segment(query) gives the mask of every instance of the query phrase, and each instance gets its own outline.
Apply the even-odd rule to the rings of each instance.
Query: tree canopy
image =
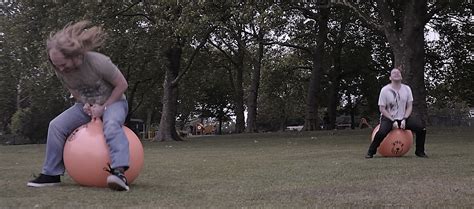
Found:
[[[255,1],[164,1],[156,2],[135,0],[122,2],[86,1],[67,2],[22,0],[2,2],[0,9],[0,132],[24,135],[35,142],[44,142],[48,122],[71,104],[68,93],[61,85],[49,65],[44,43],[51,32],[59,30],[69,23],[86,19],[107,29],[107,42],[98,51],[109,56],[122,72],[130,84],[126,93],[129,104],[129,118],[142,118],[149,128],[153,123],[159,127],[157,140],[181,140],[175,131],[196,118],[212,118],[217,122],[235,121],[235,133],[284,130],[289,125],[304,125],[304,130],[332,129],[336,127],[336,117],[343,115],[375,119],[378,114],[377,102],[379,89],[388,82],[388,73],[391,68],[401,66],[405,71],[405,82],[414,88],[415,110],[430,125],[429,115],[437,109],[474,107],[472,36],[472,5],[466,2],[409,0],[405,1],[371,1],[356,3],[341,1],[337,3],[319,4],[307,2],[284,2],[270,3]]]

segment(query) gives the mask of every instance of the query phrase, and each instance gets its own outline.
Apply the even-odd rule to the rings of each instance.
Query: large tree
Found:
[[[414,101],[414,115],[418,115],[425,123],[427,119],[426,91],[424,78],[425,54],[425,41],[424,32],[425,26],[431,19],[434,15],[447,6],[448,1],[437,1],[434,3],[430,3],[426,0],[415,0],[393,1],[376,0],[375,2],[364,2],[357,4],[352,3],[352,1],[342,1],[343,4],[354,10],[362,20],[372,28],[381,32],[384,34],[393,52],[394,59],[392,67],[401,67],[402,69],[405,81],[411,86],[415,100]]]
[[[275,40],[267,42],[266,44],[277,44],[281,46],[289,47],[300,50],[306,54],[309,58],[311,71],[306,100],[306,110],[304,124],[304,131],[320,130],[320,124],[319,108],[321,104],[320,96],[321,92],[321,81],[324,71],[323,61],[325,56],[325,49],[327,40],[330,11],[328,7],[323,7],[319,4],[309,3],[291,3],[284,3],[280,6],[284,11],[286,23],[275,28],[276,34],[280,36]]]
[[[472,33],[472,4],[463,1],[451,2],[448,8],[442,11],[438,14],[428,23],[428,27],[432,30],[431,34],[436,36],[430,38],[426,47],[427,51],[427,74],[430,81],[428,87],[429,97],[429,101],[434,107],[441,108],[458,103],[464,103],[470,107],[474,106],[474,89],[471,87],[474,86],[474,57],[471,52],[474,47]]]
[[[282,10],[277,6],[272,3],[260,2],[255,2],[250,12],[253,17],[249,24],[248,34],[252,37],[251,40],[255,46],[251,47],[250,58],[252,65],[250,85],[247,98],[247,106],[248,108],[246,132],[258,132],[257,124],[258,106],[259,108],[258,102],[260,87],[262,70],[264,67],[264,59],[267,54],[267,52],[265,44],[270,37],[270,33],[274,26],[280,24],[281,20]]]
[[[184,75],[191,69],[195,56],[205,44],[213,28],[208,22],[211,18],[205,14],[218,6],[212,2],[201,2],[189,1],[169,2],[166,1],[153,3],[146,1],[135,3],[142,7],[142,12],[129,14],[132,16],[142,16],[147,20],[144,24],[149,29],[151,34],[161,43],[156,53],[165,60],[165,76],[163,84],[162,109],[161,117],[158,134],[155,136],[155,140],[163,141],[166,140],[182,140],[176,132],[176,121],[178,106],[178,86]]]
[[[262,71],[262,82],[261,93],[259,97],[259,119],[257,124],[260,131],[284,131],[287,126],[292,126],[304,124],[305,106],[305,100],[307,89],[307,85],[302,85],[308,83],[310,78],[311,68],[306,66],[308,61],[300,58],[303,53],[299,50],[289,51],[283,48],[269,49],[267,57],[265,60],[265,67]]]
[[[217,28],[213,34],[210,43],[212,45],[222,53],[232,65],[232,67],[227,69],[231,86],[234,93],[234,103],[236,120],[235,131],[237,133],[241,133],[245,131],[245,118],[244,114],[245,110],[244,85],[245,80],[244,73],[249,69],[249,53],[248,46],[251,38],[247,32],[246,34],[246,28],[248,27],[252,17],[252,6],[244,2],[228,2],[218,11],[223,18],[219,21],[215,22]]]
[[[67,23],[76,19],[84,12],[80,2],[69,2],[65,4],[59,4],[52,2],[41,2],[25,0],[2,5],[2,12],[6,21],[2,22],[2,26],[6,24],[0,32],[5,39],[5,49],[8,66],[7,68],[2,68],[0,73],[11,76],[4,80],[2,78],[0,82],[6,82],[2,88],[8,88],[8,94],[2,94],[10,104],[14,100],[14,111],[18,113],[16,116],[22,115],[22,117],[12,117],[11,112],[12,108],[5,112],[5,118],[12,119],[10,128],[15,132],[26,136],[35,142],[43,142],[47,131],[48,122],[67,107],[69,96],[51,71],[45,51],[45,42],[50,32],[61,28]]]

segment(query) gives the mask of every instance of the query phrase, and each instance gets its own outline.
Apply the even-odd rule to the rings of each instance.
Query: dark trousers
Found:
[[[413,131],[416,135],[416,148],[415,153],[424,153],[424,147],[426,135],[426,128],[422,125],[420,121],[412,117],[410,117],[405,120],[406,129]],[[380,121],[380,125],[379,129],[374,138],[369,148],[368,154],[374,155],[377,149],[380,145],[383,140],[386,136],[392,129],[394,123],[386,117],[382,116]],[[400,127],[401,121],[397,121]]]

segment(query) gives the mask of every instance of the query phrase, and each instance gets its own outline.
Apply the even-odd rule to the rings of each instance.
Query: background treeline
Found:
[[[232,133],[284,130],[289,125],[303,125],[306,131],[336,128],[338,116],[347,115],[354,126],[362,116],[376,123],[378,113],[377,102],[380,88],[388,82],[389,71],[396,66],[403,66],[405,82],[412,87],[415,99],[416,114],[429,125],[434,122],[431,116],[448,119],[461,119],[467,117],[467,108],[474,106],[473,69],[472,4],[464,1],[435,1],[419,0],[350,2],[324,5],[294,1],[273,3],[262,1],[118,1],[45,1],[24,0],[0,3],[0,133],[24,137],[33,142],[44,142],[49,121],[72,104],[68,93],[55,77],[47,61],[44,42],[52,31],[57,31],[69,23],[85,19],[104,26],[108,34],[107,43],[97,51],[109,55],[128,80],[129,88],[126,92],[130,107],[129,118],[142,118],[148,127],[157,123],[157,140],[181,140],[176,131],[195,118],[212,118],[217,124],[232,123]]]

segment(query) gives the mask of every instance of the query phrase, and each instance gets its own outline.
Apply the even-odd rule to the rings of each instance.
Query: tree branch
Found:
[[[148,15],[143,13],[129,14],[124,14],[133,8],[135,6],[141,3],[145,4],[143,5],[148,5],[145,1],[141,0],[136,0],[138,1],[134,1],[133,3],[123,10],[109,16],[109,18],[112,18],[118,16],[123,16],[130,17],[137,16],[141,16],[145,18],[149,21],[153,23],[156,23],[155,19],[154,19]],[[145,12],[146,14],[146,11]]]
[[[195,57],[202,47],[206,44],[209,37],[212,32],[217,27],[212,27],[214,28],[210,28],[203,39],[193,52],[186,66],[182,72],[172,81],[171,85],[176,85],[189,70],[190,69],[192,64]]]
[[[229,77],[229,80],[231,84],[231,88],[232,92],[235,92],[236,87],[235,86],[235,82],[233,76],[232,70],[231,68],[227,68],[228,73]]]
[[[237,54],[237,52],[230,43],[226,42],[223,38],[219,36],[220,37],[218,37],[221,41],[233,54]]]
[[[138,14],[122,14],[118,16],[125,16],[130,17],[137,16],[141,16],[145,18],[149,21],[153,23],[156,23],[154,19],[145,14],[141,13],[136,13]]]
[[[237,64],[233,58],[224,50],[219,46],[211,40],[209,40],[209,43],[220,51],[222,52],[220,53],[223,53],[226,58],[227,56],[227,60],[228,59],[233,63],[231,64],[237,65]]]
[[[129,6],[125,9],[121,11],[119,11],[119,12],[112,15],[110,15],[110,17],[114,17],[120,15],[121,15],[126,12],[132,8],[136,5],[140,3],[142,1],[137,1],[135,2]]]
[[[312,52],[310,48],[309,47],[299,46],[301,45],[296,45],[284,42],[266,42],[262,44],[267,45],[271,45],[276,44],[282,46],[289,47],[305,51],[305,52],[310,53]]]
[[[319,19],[319,14],[316,13],[305,7],[293,6],[294,7],[290,7],[290,9],[295,9],[301,11],[304,17],[315,20]]]
[[[296,66],[291,69],[295,70],[302,69],[311,70],[312,68],[312,66]]]
[[[143,100],[145,93],[147,93],[147,91],[142,91],[139,97],[139,99],[136,99],[136,96],[135,99],[136,100],[138,101],[134,108],[133,107],[129,107],[131,108],[131,111],[128,113],[131,114],[135,113],[144,101]],[[138,87],[138,85],[142,83],[146,83],[151,80],[154,80],[151,78],[146,78],[148,79],[144,79],[137,81],[136,86],[137,89]],[[152,86],[154,86],[156,82],[154,82],[153,81]],[[154,88],[146,88],[149,89],[149,90]],[[135,88],[134,91],[136,90]]]
[[[371,27],[377,30],[382,31],[383,31],[383,26],[380,24],[379,24],[372,18],[367,14],[363,12],[348,0],[343,0],[338,3],[346,6],[355,12],[357,12],[356,13],[360,19],[361,19]]]
[[[424,20],[424,22],[425,24],[429,22],[435,14],[439,12],[445,8],[446,8],[449,2],[450,1],[444,1],[438,2],[440,1],[435,1],[434,5],[433,5],[430,10],[429,8],[427,14]]]
[[[398,30],[397,32],[395,25],[394,27],[394,21],[395,21],[391,11],[388,6],[388,3],[385,2],[385,0],[377,0],[377,6],[379,9],[380,16],[382,17],[382,20],[384,24],[383,30],[388,30],[386,34],[389,35],[393,35],[398,34]]]

